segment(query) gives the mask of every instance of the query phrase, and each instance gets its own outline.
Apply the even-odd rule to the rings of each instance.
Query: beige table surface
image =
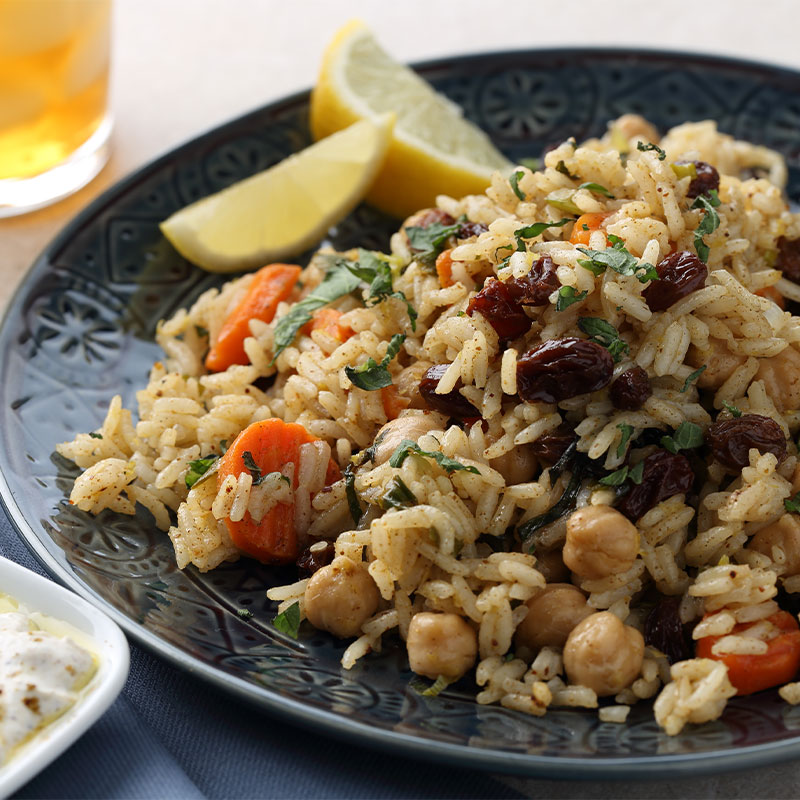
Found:
[[[665,3],[636,0],[544,0],[405,0],[401,2],[369,0],[116,0],[113,40],[112,102],[115,123],[112,160],[93,183],[66,201],[26,216],[0,221],[0,307],[4,306],[30,263],[56,233],[96,195],[135,168],[185,140],[232,117],[313,83],[323,48],[337,28],[353,16],[366,20],[395,57],[407,61],[473,51],[571,45],[656,47],[733,55],[800,68],[797,26],[800,10],[797,0],[669,0]],[[800,797],[800,761],[750,773],[658,783],[572,783],[505,778],[529,797]]]

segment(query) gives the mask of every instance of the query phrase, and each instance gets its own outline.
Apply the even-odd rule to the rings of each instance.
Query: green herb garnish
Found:
[[[89,434],[88,434],[91,438],[96,439],[102,440],[104,438],[102,434],[95,432],[89,432]]]
[[[573,287],[569,286],[561,286],[558,292],[558,296],[556,304],[556,310],[561,312],[574,303],[582,301],[588,294],[587,290],[577,293]]]
[[[729,412],[734,418],[740,418],[742,415],[742,411],[737,407],[727,401],[723,401],[723,405]]]
[[[622,485],[626,480],[630,480],[635,484],[639,485],[642,481],[643,475],[644,462],[642,460],[632,468],[625,466],[614,472],[599,479],[599,483],[603,485],[616,487]]]
[[[720,221],[716,208],[721,204],[716,190],[710,190],[707,196],[702,194],[697,196],[690,209],[702,209],[704,213],[703,218],[694,233],[694,242],[697,255],[703,262],[707,262],[710,250],[709,246],[704,241],[704,236],[712,233],[719,227]]]
[[[454,459],[447,457],[443,453],[435,451],[425,451],[420,448],[417,443],[409,439],[405,439],[397,447],[389,460],[389,465],[395,468],[399,468],[408,456],[412,454],[434,459],[440,467],[441,467],[449,474],[455,471],[464,471],[476,474],[481,474],[476,467],[464,465]]]
[[[417,505],[418,501],[416,497],[399,476],[394,476],[387,486],[387,489],[380,499],[380,504],[383,509],[394,508],[400,509]]]
[[[359,523],[364,513],[360,503],[358,497],[355,487],[355,466],[351,463],[346,466],[343,474],[345,485],[345,491],[349,509],[351,516],[355,525]]]
[[[432,268],[437,257],[441,252],[448,237],[455,234],[460,230],[461,224],[444,225],[440,223],[432,223],[426,227],[414,226],[407,227],[405,231],[408,237],[411,248],[415,251],[415,258],[427,266]]]
[[[608,268],[624,276],[634,276],[642,283],[658,279],[658,274],[654,266],[648,263],[639,264],[634,256],[625,248],[624,240],[610,233],[608,237],[613,246],[601,251],[588,249],[581,247],[576,248],[589,257],[585,259],[579,259],[578,264],[591,272],[596,276],[600,275]]]
[[[518,183],[525,173],[520,170],[518,170],[513,173],[509,179],[509,182],[512,189],[517,198],[521,201],[525,201],[527,195],[519,188]]]
[[[367,302],[368,306],[376,305],[389,298],[397,298],[406,304],[412,330],[416,330],[417,313],[402,291],[393,291],[392,275],[390,265],[374,253],[359,248],[359,258],[357,262],[344,262],[348,270],[365,282],[370,284]]]
[[[582,183],[578,188],[578,190],[585,189],[593,193],[602,195],[613,200],[615,197],[608,189],[599,184],[590,182]]]
[[[278,630],[294,639],[298,639],[298,634],[300,622],[300,615],[299,602],[295,602],[282,613],[277,615],[273,620],[274,627]]]
[[[545,222],[535,223],[525,227],[515,230],[514,234],[517,244],[518,251],[525,251],[525,245],[522,239],[531,239],[540,235],[546,230],[550,228],[561,227],[574,220],[567,218],[554,222]]]
[[[646,144],[638,140],[637,145],[637,150],[641,152],[655,151],[658,155],[658,160],[663,162],[666,158],[666,152],[657,145],[653,143],[648,143]]]
[[[634,427],[628,424],[622,423],[617,425],[617,427],[621,432],[621,439],[616,452],[618,458],[622,457],[626,449],[626,445],[634,432]]]
[[[185,477],[185,484],[187,489],[191,489],[197,482],[211,467],[219,459],[215,454],[208,457],[190,461],[189,468]]]
[[[617,329],[605,320],[598,318],[585,317],[578,320],[578,327],[589,336],[590,340],[605,347],[612,356],[615,362],[619,361],[624,353],[629,352],[629,345],[619,335]]]
[[[698,379],[703,372],[707,369],[707,365],[703,365],[688,376],[685,381],[683,387],[680,391],[681,393],[685,393],[693,382]]]
[[[397,354],[406,337],[402,334],[394,334],[390,342],[385,355],[379,364],[370,356],[365,363],[357,367],[345,366],[345,373],[352,383],[359,388],[368,391],[373,391],[392,385],[392,376],[388,369],[388,365]]]
[[[243,451],[242,458],[245,466],[252,476],[252,485],[259,485],[263,480],[265,476],[263,476],[261,470],[256,463],[251,451]]]
[[[692,449],[702,446],[704,442],[704,438],[702,430],[698,425],[688,421],[683,421],[675,431],[674,436],[663,436],[660,441],[661,445],[671,453],[677,454],[679,450]]]
[[[252,618],[254,615],[250,610],[243,608],[237,610],[237,615],[241,618],[246,620]]]
[[[573,180],[578,180],[579,176],[571,173],[566,166],[564,160],[560,160],[555,167],[556,171],[564,175]]]
[[[784,506],[786,511],[790,513],[800,513],[800,491],[792,497],[784,500]]]

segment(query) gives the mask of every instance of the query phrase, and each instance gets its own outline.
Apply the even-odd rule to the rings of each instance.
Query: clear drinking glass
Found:
[[[0,217],[12,216],[44,206],[73,192],[90,181],[107,162],[111,121],[107,108],[109,60],[111,0],[0,0]]]

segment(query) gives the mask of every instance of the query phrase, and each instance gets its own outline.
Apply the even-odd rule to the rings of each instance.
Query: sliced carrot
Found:
[[[784,311],[786,306],[784,297],[780,293],[775,286],[768,286],[756,291],[755,294],[766,298],[774,302]]]
[[[446,288],[455,284],[452,276],[452,265],[453,261],[451,255],[451,250],[448,249],[441,252],[436,259],[435,266],[441,287]]]
[[[396,419],[402,411],[409,407],[410,402],[409,399],[400,395],[395,384],[381,388],[381,398],[384,411],[388,420]]]
[[[206,368],[213,372],[222,371],[235,364],[248,364],[249,360],[244,349],[244,340],[251,335],[249,325],[250,319],[258,319],[265,322],[271,322],[281,301],[287,298],[296,284],[302,269],[299,266],[276,263],[264,267],[255,274],[246,294],[239,304],[224,322],[217,338],[205,359]]]
[[[308,335],[315,330],[322,330],[333,338],[337,339],[341,342],[345,341],[356,333],[349,325],[343,324],[339,321],[343,314],[342,312],[331,308],[321,308],[314,312],[311,320],[300,328],[300,333],[304,335]]]
[[[728,676],[738,695],[746,695],[789,682],[795,677],[800,667],[800,628],[796,619],[788,612],[778,611],[767,619],[781,631],[775,638],[767,641],[767,652],[759,655],[728,654],[718,655],[712,654],[712,647],[722,637],[718,636],[703,637],[697,641],[696,656],[724,662],[728,669]],[[751,627],[755,623],[742,623],[734,626],[732,633],[736,634]]]
[[[229,475],[237,477],[248,468],[244,455],[248,452],[262,475],[280,470],[289,463],[299,464],[300,446],[318,440],[301,425],[273,418],[253,423],[240,433],[220,460],[217,478],[219,487]],[[290,563],[298,557],[298,542],[294,527],[294,505],[285,503],[278,503],[257,523],[247,511],[241,521],[225,520],[232,540],[237,547],[264,563]],[[331,458],[326,473],[326,486],[342,477],[338,465]],[[298,468],[294,469],[293,489],[298,487]]]
[[[582,215],[575,221],[569,241],[574,245],[590,245],[590,237],[593,232],[600,229],[603,222],[611,213],[587,213]]]

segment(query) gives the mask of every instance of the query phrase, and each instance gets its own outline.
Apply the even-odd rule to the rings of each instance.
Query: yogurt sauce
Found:
[[[7,761],[15,749],[73,706],[97,669],[97,657],[86,647],[76,643],[75,639],[81,639],[80,633],[64,623],[36,612],[31,613],[7,596],[0,594],[0,766]]]

